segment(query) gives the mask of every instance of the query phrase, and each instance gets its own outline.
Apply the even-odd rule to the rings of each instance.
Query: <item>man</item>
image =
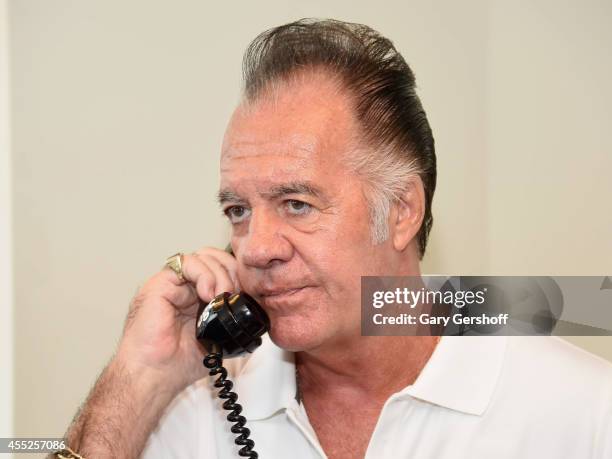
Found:
[[[193,337],[198,298],[208,303],[218,293],[244,290],[256,297],[270,317],[271,330],[262,347],[246,359],[227,361],[257,451],[263,458],[548,458],[612,457],[612,368],[606,363],[554,338],[454,337],[365,337],[360,335],[360,277],[366,275],[418,276],[432,222],[431,207],[437,177],[432,133],[415,90],[414,76],[391,42],[365,26],[334,21],[303,20],[265,32],[251,44],[245,57],[245,95],[229,122],[222,149],[220,203],[232,226],[231,245],[235,256],[211,247],[183,257],[179,274],[166,268],[151,278],[133,300],[120,345],[67,434],[67,445],[84,457],[207,458],[237,457],[238,448],[202,363],[203,352]]]

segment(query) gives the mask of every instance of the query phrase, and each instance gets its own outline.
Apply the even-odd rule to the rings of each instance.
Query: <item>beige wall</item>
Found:
[[[0,437],[8,437],[12,435],[13,417],[13,362],[14,356],[13,341],[13,302],[12,255],[12,226],[11,222],[12,210],[12,200],[11,196],[12,188],[10,144],[10,130],[9,77],[8,10],[6,0],[0,0],[0,255],[0,406]]]
[[[367,23],[392,38],[414,69],[436,138],[440,181],[435,200],[435,226],[423,271],[465,274],[612,274],[610,151],[611,141],[604,131],[612,117],[609,46],[612,41],[609,4],[590,1],[570,9],[553,2],[385,2],[384,8],[374,2],[255,2],[212,4],[195,0],[175,2],[125,1],[14,0],[10,4],[12,75],[14,248],[15,252],[15,432],[22,435],[60,435],[117,343],[128,302],[140,283],[159,268],[166,255],[207,245],[224,245],[227,229],[213,198],[217,187],[217,156],[225,124],[240,91],[240,57],[249,40],[265,28],[305,16],[331,17]],[[579,344],[612,360],[611,339],[581,338]]]
[[[524,0],[517,2],[493,2],[490,8],[487,61],[486,132],[488,166],[486,170],[489,249],[489,273],[503,275],[599,275],[612,273],[612,138],[610,134],[612,115],[612,49],[612,3],[605,1],[570,2]],[[612,338],[576,337],[569,340],[612,361]]]

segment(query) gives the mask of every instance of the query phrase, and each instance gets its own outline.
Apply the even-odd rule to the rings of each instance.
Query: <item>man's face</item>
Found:
[[[261,97],[253,106],[238,108],[230,121],[223,144],[221,162],[221,205],[232,223],[232,246],[238,262],[238,276],[243,290],[255,296],[271,318],[271,338],[278,346],[294,351],[309,350],[333,342],[339,343],[360,333],[360,276],[381,274],[388,267],[391,247],[388,242],[372,246],[368,210],[364,197],[362,180],[346,168],[344,160],[356,147],[358,128],[347,97],[338,93],[331,81],[317,77],[307,83],[296,83]]]

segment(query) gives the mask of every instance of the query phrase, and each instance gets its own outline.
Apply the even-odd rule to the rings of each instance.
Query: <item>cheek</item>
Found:
[[[252,270],[247,269],[244,264],[238,261],[236,265],[236,273],[241,290],[252,295],[255,290],[256,280],[253,274]]]
[[[289,310],[270,310],[269,314],[271,323],[270,336],[275,343],[282,348],[294,351],[299,351],[315,347],[324,341],[337,334],[339,329],[343,328],[346,324],[346,312],[342,311],[343,306],[341,301],[332,299],[322,291],[318,291],[310,297],[308,302]]]
[[[323,229],[311,235],[306,235],[299,241],[300,251],[305,263],[316,270],[318,277],[333,291],[329,293],[338,294],[339,289],[343,295],[349,290],[360,287],[360,276],[367,275],[370,271],[367,267],[373,263],[373,248],[369,223],[365,212],[353,212],[338,215],[333,221],[328,221]]]

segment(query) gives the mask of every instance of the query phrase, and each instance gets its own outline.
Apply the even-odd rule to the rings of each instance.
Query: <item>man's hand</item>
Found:
[[[67,445],[86,457],[138,457],[164,409],[183,388],[205,375],[203,364],[203,350],[195,338],[195,322],[199,299],[207,303],[216,295],[225,291],[239,291],[235,258],[221,249],[205,248],[196,253],[183,256],[184,283],[170,268],[165,268],[148,280],[135,296],[131,304],[117,353],[103,372],[66,435]]]
[[[207,303],[215,296],[225,291],[232,292],[238,291],[240,287],[236,274],[236,261],[233,256],[221,250],[213,248],[205,248],[194,254],[184,256],[182,265],[185,282],[179,280],[177,274],[167,268],[155,275],[142,287],[133,300],[127,318],[123,336],[116,357],[130,367],[142,368],[169,377],[168,383],[180,390],[204,375],[204,368],[202,364],[203,350],[195,338],[195,322],[199,298]]]

